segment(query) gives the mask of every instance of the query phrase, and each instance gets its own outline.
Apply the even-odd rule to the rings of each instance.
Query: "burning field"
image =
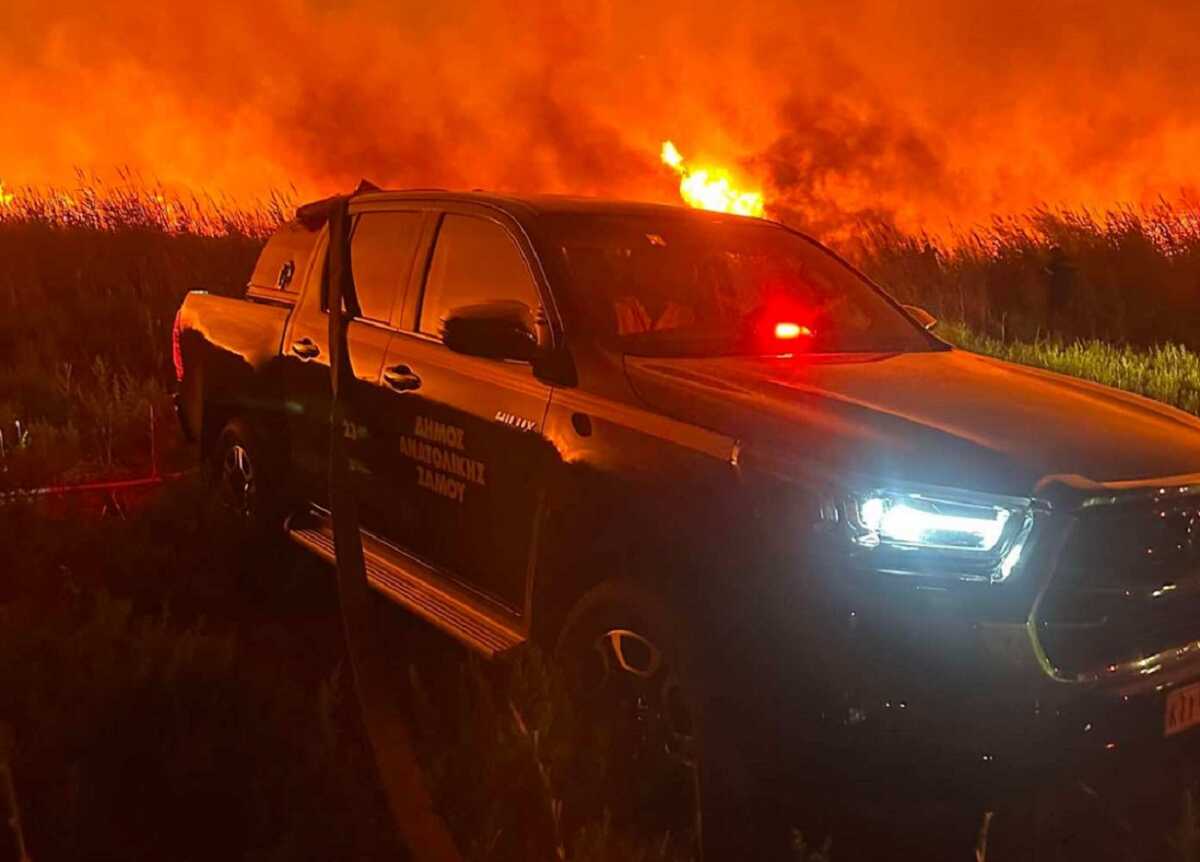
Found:
[[[0,79],[5,83],[6,134],[0,144],[0,177],[8,186],[72,184],[75,168],[106,176],[119,166],[174,189],[211,189],[248,201],[293,188],[300,199],[351,186],[364,175],[383,185],[561,192],[672,201],[678,178],[659,162],[663,141],[674,141],[693,173],[724,169],[733,188],[762,194],[768,212],[828,237],[863,220],[941,236],[1048,203],[1104,212],[1118,204],[1147,205],[1197,192],[1200,127],[1196,10],[1192,4],[1166,3],[1132,14],[1125,4],[956,3],[936,0],[901,5],[871,1],[831,6],[763,2],[733,13],[727,4],[540,4],[517,15],[505,4],[450,3],[428,8],[370,0],[269,0],[256,4],[39,3],[15,0],[0,10]]]
[[[0,78],[5,84],[6,133],[0,141],[0,219],[6,223],[165,231],[169,236],[264,236],[292,204],[355,186],[363,176],[385,187],[433,187],[592,195],[693,205],[778,219],[831,243],[900,297],[996,337],[1033,340],[1051,333],[1151,345],[1164,340],[1195,346],[1200,124],[1199,55],[1194,49],[1200,13],[1187,4],[1169,4],[1131,16],[1119,3],[1076,8],[924,1],[902,7],[871,1],[825,8],[766,2],[734,14],[722,5],[544,3],[518,16],[501,4],[442,4],[435,10],[367,0],[268,0],[249,9],[218,4],[179,9],[143,4],[40,3],[16,0],[0,11]]]

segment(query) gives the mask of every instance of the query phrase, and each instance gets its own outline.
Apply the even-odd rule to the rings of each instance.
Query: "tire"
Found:
[[[752,785],[730,739],[739,729],[729,724],[726,710],[714,708],[721,685],[706,680],[699,640],[665,602],[627,580],[612,580],[586,593],[569,614],[558,639],[554,657],[564,674],[580,724],[612,747],[600,757],[605,775],[599,783],[601,798],[581,801],[607,811],[616,830],[653,843],[656,854],[668,833],[672,852],[661,857],[720,860],[738,858],[773,859],[786,857],[786,831],[762,823],[762,806],[755,804]],[[581,740],[583,751],[596,751]],[[634,717],[622,712],[633,707]]]
[[[285,512],[279,487],[278,474],[248,423],[239,417],[227,422],[218,436],[208,463],[208,473],[210,484],[220,505],[242,525],[253,533],[269,536],[281,533]]]

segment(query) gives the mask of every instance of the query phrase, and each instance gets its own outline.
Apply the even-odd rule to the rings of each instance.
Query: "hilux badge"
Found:
[[[501,410],[496,413],[494,418],[497,421],[523,431],[530,431],[535,429],[537,424],[535,420],[525,418]]]

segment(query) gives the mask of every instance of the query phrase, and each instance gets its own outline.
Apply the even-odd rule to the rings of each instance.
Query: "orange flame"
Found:
[[[683,200],[691,206],[708,210],[762,218],[764,214],[763,195],[757,191],[743,191],[735,189],[726,170],[719,168],[692,168],[685,165],[682,155],[669,139],[662,144],[661,161],[680,175],[680,194]]]
[[[9,208],[13,207],[14,194],[5,190],[5,186],[3,181],[0,181],[0,207]]]

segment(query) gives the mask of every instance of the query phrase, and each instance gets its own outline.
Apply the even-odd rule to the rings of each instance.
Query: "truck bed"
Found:
[[[203,439],[205,404],[210,409],[242,403],[253,398],[260,407],[275,404],[282,410],[282,395],[278,370],[282,341],[292,307],[288,300],[259,298],[254,291],[243,298],[225,297],[193,290],[185,298],[176,321],[178,390],[177,403],[185,433],[193,440]]]

